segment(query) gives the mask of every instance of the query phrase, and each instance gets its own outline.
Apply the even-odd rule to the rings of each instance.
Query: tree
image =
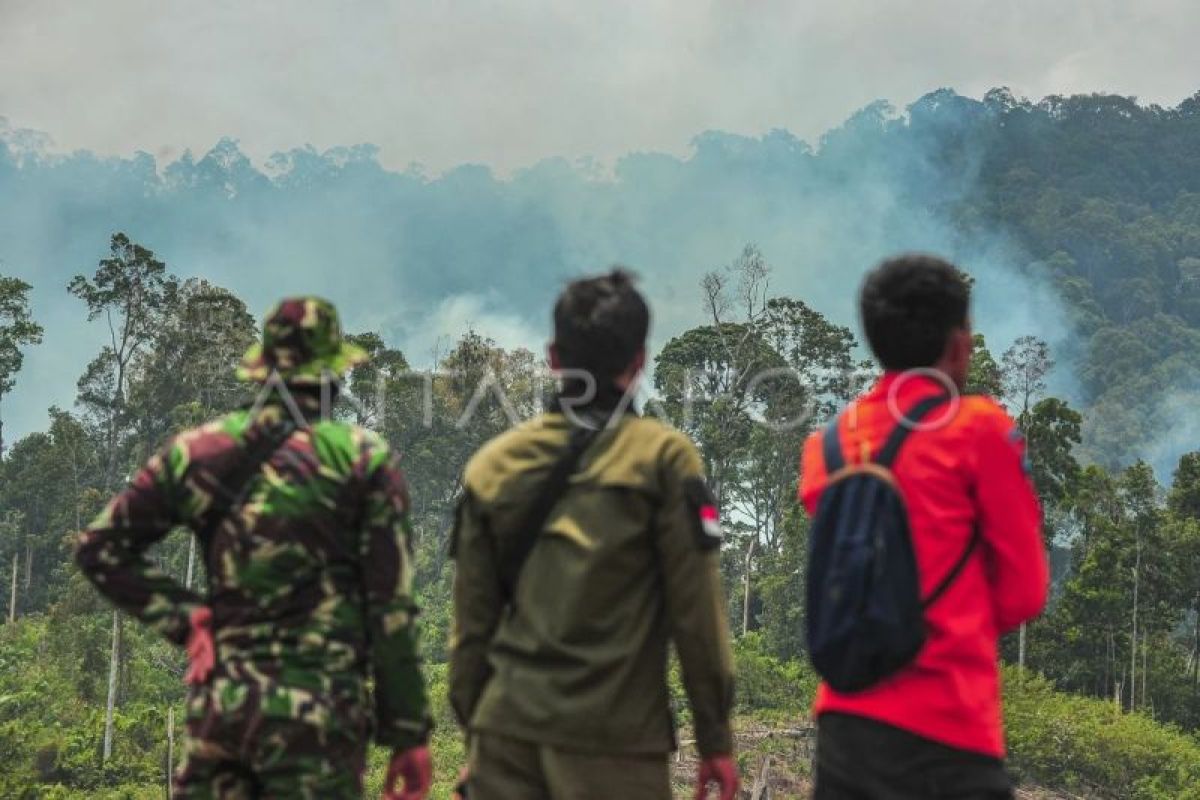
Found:
[[[1045,507],[1055,508],[1065,503],[1073,496],[1080,474],[1080,466],[1074,455],[1074,448],[1081,443],[1082,416],[1059,398],[1047,398],[1038,402],[1023,415],[1022,427],[1025,433],[1034,484]]]
[[[153,252],[133,242],[124,233],[116,233],[110,241],[110,257],[100,261],[98,270],[90,280],[79,274],[71,280],[67,289],[86,303],[89,322],[104,317],[109,335],[109,343],[89,365],[79,383],[79,403],[99,419],[104,438],[104,462],[102,488],[107,491],[114,489],[122,435],[129,422],[126,416],[130,370],[135,360],[153,341],[167,315],[177,303],[179,284]]]
[[[1139,667],[1139,656],[1146,660],[1150,634],[1168,630],[1174,625],[1171,594],[1174,588],[1169,578],[1171,572],[1163,541],[1162,511],[1158,502],[1158,486],[1151,468],[1144,462],[1138,461],[1123,472],[1118,486],[1125,510],[1125,521],[1132,547],[1130,615],[1130,680],[1129,707],[1131,711],[1146,703],[1147,674],[1144,663]],[[1141,678],[1141,701],[1137,697],[1139,674]]]
[[[1182,455],[1178,464],[1168,498],[1168,506],[1171,512],[1179,517],[1200,520],[1200,450]]]
[[[158,314],[151,336],[132,361],[127,380],[126,409],[137,437],[144,449],[155,448],[170,434],[231,410],[248,399],[249,391],[235,376],[235,367],[257,336],[254,321],[242,300],[227,290],[205,281],[192,279],[182,284]],[[142,461],[146,453],[134,453],[133,461]]]
[[[87,305],[89,322],[104,316],[109,334],[109,343],[89,365],[79,383],[79,402],[97,421],[103,440],[102,492],[112,492],[126,442],[122,440],[132,422],[128,414],[128,388],[132,365],[154,339],[170,311],[174,309],[178,298],[179,284],[153,252],[133,242],[124,233],[116,233],[110,241],[110,257],[102,260],[92,280],[78,274],[67,288]],[[123,656],[121,615],[114,609],[109,668],[108,698],[106,704],[103,758],[107,761],[112,751],[115,709],[121,660]]]
[[[726,515],[730,546],[725,573],[740,584],[740,630],[745,634],[755,625],[755,607],[766,595],[755,592],[756,575],[770,581],[772,600],[782,601],[788,596],[778,591],[782,581],[798,579],[792,566],[796,554],[785,552],[798,541],[786,528],[786,519],[797,509],[795,472],[801,443],[817,421],[828,418],[855,393],[859,369],[853,360],[854,337],[846,327],[834,325],[800,299],[770,296],[770,269],[758,248],[750,245],[726,268],[707,274],[703,280],[705,324],[674,337],[663,348],[655,362],[654,383],[666,414],[697,442],[716,496]],[[763,570],[784,570],[776,575]]]
[[[1193,702],[1200,700],[1200,451],[1183,454],[1179,461],[1168,497],[1168,509],[1173,519],[1173,552],[1178,554],[1176,561],[1181,571],[1180,578],[1182,593],[1186,599],[1192,630],[1189,654],[1187,662]]]
[[[1002,388],[1002,395],[1017,415],[1019,423],[1024,427],[1024,418],[1046,389],[1045,377],[1054,368],[1054,362],[1050,355],[1048,343],[1036,337],[1027,335],[1019,338],[1003,353],[999,366]]]
[[[42,340],[43,328],[32,320],[29,307],[28,294],[31,289],[30,285],[16,278],[0,276],[0,402],[15,387],[15,377],[23,365],[22,347],[39,344]],[[5,457],[5,445],[3,434],[3,418],[0,414],[0,461]]]
[[[706,323],[670,340],[656,359],[654,381],[668,415],[698,443],[715,496],[730,519],[731,540],[744,548],[741,563],[731,569],[741,577],[742,593],[740,630],[747,632],[750,624],[752,565],[764,527],[778,516],[762,509],[738,487],[748,459],[756,418],[761,418],[776,390],[773,384],[759,380],[765,373],[786,368],[785,359],[765,340],[761,326],[767,312],[770,269],[758,248],[748,244],[738,258],[721,270],[711,271],[702,280]],[[732,513],[734,503],[750,499],[749,528]]]
[[[389,398],[396,399],[395,394],[406,388],[403,382],[416,383],[410,380],[410,366],[402,351],[388,347],[378,333],[368,332],[363,334],[347,335],[347,340],[366,350],[369,360],[354,369],[350,375],[346,386],[352,399],[356,423],[365,427],[386,428]]]
[[[1001,392],[992,396],[1004,398],[1011,409],[1015,410],[1018,424],[1023,428],[1028,427],[1030,411],[1045,390],[1045,377],[1054,365],[1046,342],[1033,336],[1026,335],[1018,338],[1004,353],[998,366]],[[1022,623],[1019,629],[1018,664],[1022,669],[1025,665],[1028,630],[1028,623]],[[1030,459],[1033,459],[1034,440],[1029,439]],[[1039,437],[1038,443],[1044,439],[1047,445],[1054,443],[1047,437]],[[1067,456],[1069,459],[1070,444],[1068,440],[1067,447]],[[1069,437],[1071,431],[1061,431]],[[1047,501],[1043,495],[1043,505]],[[1077,429],[1075,433],[1078,441]]]
[[[986,346],[986,341],[983,334],[976,333],[973,338],[973,351],[966,385],[963,390],[967,394],[978,394],[996,398],[1003,397],[1003,376],[999,366]]]
[[[11,559],[0,559],[0,575],[4,574],[4,567],[11,562],[11,576],[7,607],[7,620],[10,624],[15,621],[17,614],[18,588],[18,574],[20,549],[17,541],[22,523],[20,511],[6,511],[0,517],[0,553],[6,552],[11,553]]]

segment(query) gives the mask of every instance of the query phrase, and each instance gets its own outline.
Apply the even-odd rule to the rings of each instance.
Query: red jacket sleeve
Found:
[[[825,475],[822,447],[822,435],[820,431],[808,437],[804,444],[801,457],[800,470],[800,481],[798,491],[798,497],[805,507],[810,516],[815,515],[819,498]]]
[[[987,556],[988,575],[997,625],[1001,632],[1006,632],[1037,616],[1046,604],[1049,581],[1049,566],[1043,537],[1041,512],[1027,466],[1024,440],[1014,422],[996,407],[989,413],[980,415],[975,449],[975,493],[982,536]]]

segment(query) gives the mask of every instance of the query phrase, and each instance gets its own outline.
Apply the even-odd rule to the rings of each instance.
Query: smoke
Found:
[[[929,87],[951,84],[976,93],[1004,83],[1031,97],[1103,89],[1166,105],[1192,93],[1200,67],[1194,0],[1087,0],[986,2],[982,0],[858,0],[757,0],[752,4],[713,0],[657,0],[550,3],[540,0],[429,2],[370,0],[351,4],[336,0],[176,3],[130,0],[83,3],[58,0],[4,0],[0,7],[0,112],[51,132],[64,148],[89,147],[107,156],[142,149],[166,161],[187,146],[199,151],[229,132],[243,134],[256,159],[306,140],[324,147],[365,138],[381,146],[384,163],[400,167],[416,157],[440,170],[469,159],[507,171],[550,155],[594,154],[611,164],[633,144],[684,154],[688,137],[708,126],[746,134],[783,126],[812,140],[873,97],[911,98]]]
[[[931,251],[953,258],[977,279],[975,321],[997,353],[1018,336],[1031,333],[1063,346],[1071,337],[1054,294],[1027,269],[1029,260],[1003,232],[961,224],[954,211],[973,190],[986,143],[987,106],[945,90],[925,96],[900,114],[882,102],[870,105],[812,147],[784,130],[751,138],[713,131],[695,137],[687,156],[634,152],[609,165],[551,159],[501,179],[484,166],[465,165],[436,176],[382,167],[372,146],[290,150],[255,166],[233,140],[223,140],[199,159],[189,153],[165,164],[142,152],[125,158],[102,158],[86,151],[52,156],[41,135],[0,127],[0,259],[4,270],[34,284],[34,313],[47,329],[45,344],[30,351],[5,416],[16,435],[42,426],[48,404],[71,405],[75,379],[103,342],[103,331],[85,323],[83,305],[64,290],[72,274],[93,272],[113,231],[123,231],[152,250],[178,275],[203,277],[234,290],[259,314],[282,294],[319,293],[339,303],[350,330],[378,330],[416,364],[427,364],[440,341],[472,327],[504,344],[540,350],[549,333],[549,305],[561,284],[572,276],[622,262],[640,273],[655,309],[654,344],[701,322],[700,276],[731,262],[748,242],[756,244],[773,267],[772,293],[800,297],[839,323],[854,325],[854,294],[863,271],[897,251]],[[1074,381],[1065,370],[1056,379],[1070,395]]]
[[[1170,485],[1181,457],[1186,453],[1200,449],[1200,416],[1196,412],[1200,399],[1200,380],[1195,380],[1190,388],[1170,390],[1159,402],[1156,416],[1164,423],[1156,427],[1159,432],[1145,447],[1140,457],[1152,467],[1159,481]]]

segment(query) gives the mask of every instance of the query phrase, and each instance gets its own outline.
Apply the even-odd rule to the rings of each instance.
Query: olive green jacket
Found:
[[[570,427],[562,413],[549,413],[495,438],[476,454],[465,470],[465,489],[453,535],[457,566],[450,666],[450,697],[460,721],[469,728],[560,747],[611,753],[667,753],[676,746],[667,683],[668,644],[675,643],[700,750],[703,755],[731,753],[732,654],[719,567],[720,536],[697,450],[683,434],[655,420],[626,415],[591,444],[526,563],[511,606],[506,605],[496,567],[497,556],[565,448]]]

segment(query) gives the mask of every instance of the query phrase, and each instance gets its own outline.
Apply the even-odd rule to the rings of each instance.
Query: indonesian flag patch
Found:
[[[721,523],[719,510],[714,496],[704,480],[698,477],[686,479],[684,485],[688,506],[688,510],[694,521],[694,530],[698,547],[703,550],[714,550],[720,547],[724,539],[724,531]]]

